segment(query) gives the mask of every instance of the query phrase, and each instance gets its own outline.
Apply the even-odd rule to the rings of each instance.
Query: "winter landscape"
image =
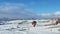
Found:
[[[0,0],[0,34],[60,34],[60,0]]]

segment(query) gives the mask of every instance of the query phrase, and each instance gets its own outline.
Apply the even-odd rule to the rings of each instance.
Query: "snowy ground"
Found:
[[[23,21],[25,20],[21,21],[17,20],[19,21],[9,21],[7,24],[3,25],[0,25],[0,34],[60,34],[60,24],[58,25],[47,26],[43,26],[43,25],[48,24],[50,23],[42,23],[38,22],[38,19],[37,21],[36,19],[37,23],[36,27],[32,27],[31,22],[34,20]],[[24,24],[20,24],[18,26],[17,22],[19,23],[20,22]],[[14,23],[13,24],[13,22],[14,22]],[[24,22],[25,22],[26,23],[24,23]],[[8,23],[9,23],[9,24],[8,25]],[[12,23],[12,24],[11,25],[11,23]]]

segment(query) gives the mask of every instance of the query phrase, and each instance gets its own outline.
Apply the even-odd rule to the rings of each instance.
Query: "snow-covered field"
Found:
[[[42,23],[38,21],[40,20],[15,20],[13,21],[7,21],[4,25],[0,25],[0,34],[60,34],[60,24],[57,25],[45,26],[42,25],[49,24],[52,22],[48,22]],[[31,23],[33,21],[37,21],[36,27],[33,27]],[[18,24],[19,23],[21,24]]]

